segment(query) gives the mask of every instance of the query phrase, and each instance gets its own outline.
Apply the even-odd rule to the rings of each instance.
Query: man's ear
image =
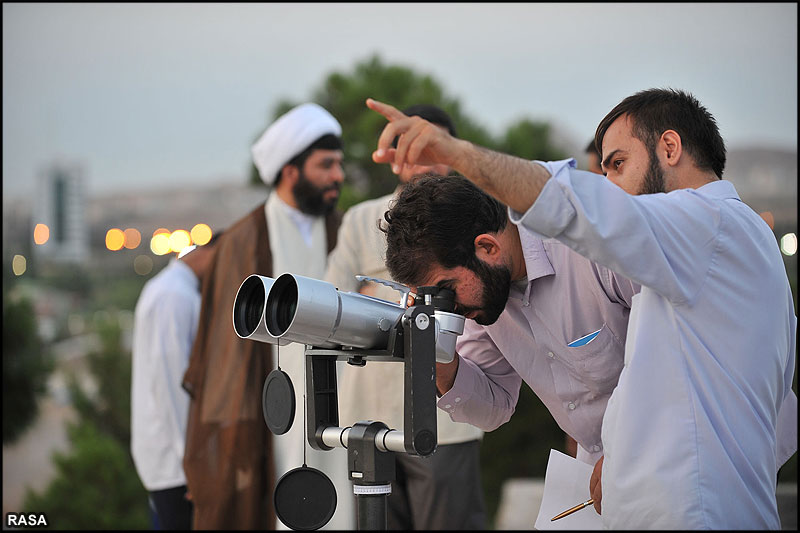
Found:
[[[676,166],[680,160],[682,155],[682,141],[680,135],[675,131],[670,129],[663,132],[660,138],[657,146],[657,150],[662,157],[663,163],[669,166]]]
[[[501,243],[494,234],[484,233],[475,237],[474,241],[476,257],[485,263],[495,264],[501,256]]]
[[[283,166],[281,170],[281,183],[287,183],[288,186],[292,187],[296,182],[299,176],[299,170],[297,166],[292,164],[288,164]]]

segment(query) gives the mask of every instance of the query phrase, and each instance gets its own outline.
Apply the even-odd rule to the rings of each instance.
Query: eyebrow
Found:
[[[339,162],[340,164],[343,160],[343,157],[329,156],[328,156],[320,160],[320,164],[327,165],[328,165]]]
[[[613,151],[602,161],[601,166],[603,168],[608,168],[609,165],[614,156],[621,151],[618,149]]]

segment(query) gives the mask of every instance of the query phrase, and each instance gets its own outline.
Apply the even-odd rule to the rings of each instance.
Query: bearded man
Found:
[[[197,336],[183,384],[191,396],[184,466],[189,492],[194,504],[194,528],[199,529],[273,529],[284,526],[275,520],[272,498],[276,479],[304,462],[304,448],[309,447],[304,437],[303,408],[297,408],[289,433],[272,437],[262,415],[261,394],[265,378],[278,364],[294,383],[296,405],[303,406],[303,346],[294,343],[280,348],[280,361],[272,357],[272,345],[239,339],[230,321],[235,297],[243,279],[254,273],[271,277],[286,272],[320,279],[325,271],[327,254],[335,247],[340,215],[335,209],[343,179],[341,128],[335,118],[319,105],[307,103],[290,110],[271,125],[252,147],[254,162],[263,181],[272,188],[266,202],[232,225],[219,239],[209,274],[203,279],[201,313]],[[354,499],[347,475],[346,452],[343,448],[324,452],[308,449],[306,464],[325,472],[335,484],[338,495],[337,509],[327,528],[354,529]]]

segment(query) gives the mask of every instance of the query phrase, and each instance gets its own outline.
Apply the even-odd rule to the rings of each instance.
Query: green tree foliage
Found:
[[[46,389],[46,381],[53,367],[53,363],[37,333],[36,319],[31,301],[26,298],[12,298],[4,289],[3,299],[3,445],[14,442],[34,420],[38,412],[37,399]]]
[[[527,160],[536,159],[546,161],[559,160],[568,157],[564,150],[554,145],[551,136],[551,125],[545,122],[539,122],[524,118],[511,125],[507,130],[498,148],[501,151]]]
[[[69,387],[73,405],[79,416],[79,422],[69,427],[70,452],[66,454],[54,454],[57,476],[42,494],[28,492],[23,504],[24,512],[45,512],[52,526],[59,529],[146,529],[150,526],[146,492],[139,479],[129,451],[130,441],[130,412],[131,356],[121,345],[122,332],[115,320],[97,325],[102,346],[98,351],[87,354],[90,375],[97,388],[88,394],[72,376]]]
[[[112,437],[127,448],[130,442],[130,412],[131,408],[130,393],[132,369],[130,352],[122,350],[121,345],[122,331],[118,325],[109,321],[98,325],[101,347],[99,351],[86,354],[90,372],[98,387],[96,393],[88,394],[78,383],[74,376],[70,379],[69,388],[72,404],[81,418],[91,422],[101,431]]]
[[[69,426],[69,437],[72,447],[68,455],[57,453],[53,455],[57,476],[41,495],[27,490],[23,505],[24,512],[45,512],[52,528],[64,530],[115,530],[148,529],[149,523],[146,493],[135,473],[131,457],[127,451],[115,438],[100,430],[91,422],[85,420]]]
[[[486,130],[462,111],[459,101],[454,97],[446,95],[444,89],[431,75],[415,73],[411,68],[399,65],[387,65],[376,55],[358,63],[351,72],[333,72],[326,77],[319,88],[315,89],[310,100],[320,104],[333,114],[342,125],[345,160],[346,185],[353,189],[348,198],[355,202],[388,194],[397,186],[397,179],[388,166],[375,164],[370,157],[386,121],[382,116],[366,108],[365,101],[369,97],[386,102],[400,109],[419,103],[435,104],[450,114],[460,137],[485,146],[494,147],[494,141]],[[301,102],[293,100],[284,100],[277,105],[268,123]],[[251,173],[251,183],[262,183],[254,166]],[[340,201],[339,207],[344,210],[352,204]]]

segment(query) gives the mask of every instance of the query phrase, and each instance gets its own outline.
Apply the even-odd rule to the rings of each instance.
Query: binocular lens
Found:
[[[269,294],[268,300],[267,329],[276,337],[284,334],[288,329],[294,319],[297,310],[298,294],[297,284],[292,277],[288,276],[280,278],[275,284]]]
[[[264,312],[265,300],[265,293],[262,281],[256,276],[247,279],[240,289],[237,298],[241,301],[240,305],[235,306],[234,325],[236,330],[241,336],[246,337],[252,334],[259,325]]]

